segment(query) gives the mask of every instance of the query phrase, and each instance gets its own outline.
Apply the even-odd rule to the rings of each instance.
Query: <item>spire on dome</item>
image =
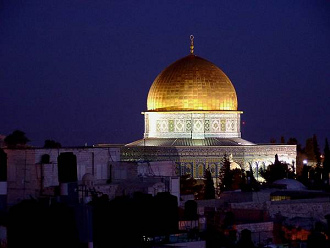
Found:
[[[190,42],[191,40],[190,47],[190,54],[194,54],[194,36],[192,35],[190,35]]]

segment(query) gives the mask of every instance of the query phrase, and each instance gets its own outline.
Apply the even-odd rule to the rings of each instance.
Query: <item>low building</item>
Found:
[[[80,198],[90,196],[94,193],[101,194],[105,194],[111,199],[121,195],[127,195],[137,191],[148,193],[154,195],[158,192],[170,192],[179,198],[179,179],[175,172],[175,167],[172,161],[152,162],[148,163],[136,162],[120,162],[120,146],[106,147],[82,147],[47,149],[45,148],[3,149],[7,157],[7,203],[9,207],[25,199],[44,197],[58,197],[61,193],[61,185],[68,182],[61,182],[59,167],[63,164],[64,168],[68,167],[72,165],[74,168],[74,172],[65,169],[61,171],[65,174],[73,173],[76,180]],[[74,160],[60,161],[59,158],[61,154],[70,154],[75,158]]]

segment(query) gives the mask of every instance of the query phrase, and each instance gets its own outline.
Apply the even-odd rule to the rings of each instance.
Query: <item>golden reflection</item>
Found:
[[[198,110],[202,111],[207,110],[215,111],[230,110],[237,110],[237,97],[235,89],[229,78],[225,74],[225,73],[212,63],[197,56],[191,54],[175,62],[169,66],[158,75],[154,81],[149,91],[147,102],[148,111],[194,111]]]

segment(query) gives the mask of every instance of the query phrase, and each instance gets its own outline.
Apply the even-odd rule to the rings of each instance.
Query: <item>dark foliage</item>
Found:
[[[13,133],[8,135],[4,140],[4,141],[8,148],[24,147],[30,140],[26,137],[24,132],[19,130],[15,130]]]
[[[244,188],[245,184],[245,176],[243,170],[237,168],[230,171],[230,172],[232,176],[232,184],[231,189],[234,190],[240,189]]]
[[[218,187],[219,185],[220,192],[224,191],[225,190],[230,190],[232,185],[232,176],[230,172],[230,162],[227,154],[224,154],[222,161],[222,165],[219,174],[219,182],[220,180]]]
[[[299,144],[297,139],[293,137],[290,137],[287,142],[288,145],[296,145],[297,147],[297,152],[300,153],[303,151],[301,145],[302,144]]]
[[[279,161],[278,159],[278,155],[276,153],[275,157],[275,161],[274,163],[269,165],[266,169],[261,168],[259,171],[260,175],[269,183],[271,183],[277,180],[285,178],[295,178],[295,176],[294,167],[284,162]]]
[[[308,187],[311,189],[319,190],[320,189],[323,187],[322,176],[323,170],[324,169],[319,166],[312,166],[314,167],[310,167],[308,173],[309,171],[309,180]]]
[[[214,199],[215,197],[215,189],[214,184],[211,173],[209,169],[206,169],[205,172],[204,189],[204,199]]]
[[[253,173],[252,165],[250,163],[249,168],[250,166],[249,171],[246,171],[246,174],[247,182],[244,186],[243,190],[246,191],[259,191],[260,189],[260,184],[256,179]]]
[[[314,133],[313,138],[313,146],[315,159],[317,163],[318,168],[321,164],[321,156],[320,156],[321,154],[319,149],[318,140],[317,142],[317,137]]]
[[[303,165],[302,171],[300,176],[297,179],[306,186],[308,186],[309,182],[309,172],[311,168],[311,167],[307,165]]]
[[[220,181],[218,186],[220,193],[227,190],[236,190],[238,189],[247,190],[248,188],[246,184],[246,176],[243,170],[238,168],[231,170],[230,167],[230,162],[227,155],[225,154],[223,158],[222,165],[222,166],[219,173],[219,181]]]
[[[323,178],[327,180],[328,181],[329,181],[330,165],[330,152],[329,148],[328,139],[326,139],[325,142],[324,154],[323,167]]]
[[[46,148],[61,148],[62,146],[60,143],[53,140],[45,140],[44,145],[43,147]]]

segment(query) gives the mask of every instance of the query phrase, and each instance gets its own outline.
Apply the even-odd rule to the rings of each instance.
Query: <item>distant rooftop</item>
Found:
[[[273,182],[274,185],[279,185],[279,186],[283,185],[287,190],[307,190],[307,187],[305,186],[300,182],[294,179],[280,179]]]

